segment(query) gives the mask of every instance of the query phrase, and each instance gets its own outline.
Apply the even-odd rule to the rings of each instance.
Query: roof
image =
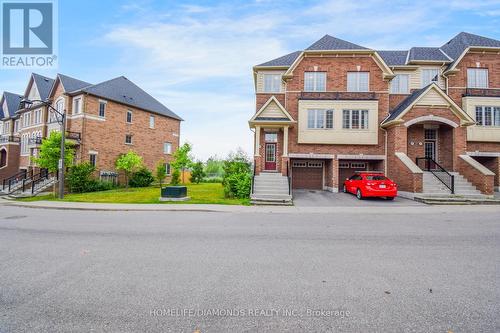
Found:
[[[84,92],[99,97],[145,110],[172,118],[182,120],[179,116],[165,106],[143,90],[125,77],[121,76],[98,84],[85,87],[79,90],[73,91],[73,93]]]
[[[409,51],[408,62],[417,61],[434,61],[451,62],[451,59],[445,55],[441,49],[437,47],[412,47]]]
[[[387,122],[395,119],[404,111],[417,99],[425,92],[430,85],[434,84],[435,83],[430,83],[430,84],[420,89],[414,91],[406,98],[402,101],[392,110],[390,114],[383,122]]]
[[[394,51],[390,50],[392,51],[377,51],[377,52],[388,66],[398,66],[405,65],[407,59],[408,51]]]
[[[33,72],[32,76],[37,88],[40,95],[40,100],[44,101],[48,98],[53,84],[55,80],[50,78],[34,73]]]
[[[297,51],[290,53],[281,57],[274,59],[258,65],[256,66],[265,66],[274,67],[287,66],[291,66],[292,64],[297,58],[301,53],[303,51]]]
[[[278,118],[272,117],[257,117],[253,120],[260,121],[290,121],[290,119],[288,118],[282,117]]]
[[[307,48],[306,50],[368,50],[367,48],[347,41],[337,38],[331,36],[327,34]]]
[[[0,119],[2,119],[8,117],[14,117],[16,112],[19,108],[20,103],[24,96],[8,92],[4,92],[1,100],[0,109]],[[4,100],[6,101],[7,105],[7,110],[3,109]]]
[[[93,85],[92,84],[87,82],[70,77],[62,74],[58,74],[57,77],[58,77],[66,92],[72,92],[83,88],[89,86]]]
[[[493,39],[469,33],[465,32],[461,32],[454,37],[440,48],[454,60],[449,66],[451,68],[458,59],[468,47],[496,47],[500,48],[500,41]]]

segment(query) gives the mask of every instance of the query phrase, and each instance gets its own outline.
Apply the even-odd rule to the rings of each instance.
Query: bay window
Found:
[[[484,106],[476,106],[475,114],[476,116],[476,121],[477,125],[482,126],[500,127],[500,107]]]

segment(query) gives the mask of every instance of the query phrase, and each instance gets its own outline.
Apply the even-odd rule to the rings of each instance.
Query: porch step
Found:
[[[289,187],[288,178],[278,173],[261,173],[254,177],[253,193],[251,195],[251,203],[258,205],[272,205],[276,204],[281,205],[292,205],[292,197],[289,193]]]
[[[446,187],[435,175],[430,172],[424,172],[423,177],[423,191],[422,195],[430,195],[434,196],[441,195],[444,197],[448,197],[448,195],[452,195],[451,190]],[[455,182],[455,192],[454,196],[457,197],[462,196],[473,197],[486,198],[487,196],[482,195],[481,192],[464,177],[457,172],[449,172],[454,176]]]

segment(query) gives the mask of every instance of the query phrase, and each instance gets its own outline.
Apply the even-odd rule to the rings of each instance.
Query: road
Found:
[[[500,206],[439,207],[422,206],[341,210],[337,213],[298,213],[124,212],[53,210],[0,206],[0,332],[344,332],[500,332]]]

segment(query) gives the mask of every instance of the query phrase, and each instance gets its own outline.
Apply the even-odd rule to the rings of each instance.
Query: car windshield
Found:
[[[366,178],[368,180],[379,180],[379,181],[383,180],[387,180],[388,179],[384,176],[380,175],[367,175]]]

